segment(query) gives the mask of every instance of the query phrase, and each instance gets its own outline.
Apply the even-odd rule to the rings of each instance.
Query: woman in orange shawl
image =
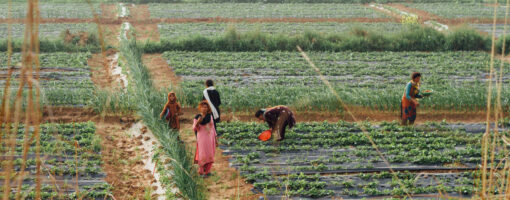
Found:
[[[211,113],[211,110],[207,101],[202,101],[198,107],[200,114],[197,114],[195,118],[194,117],[193,129],[196,133],[197,143],[196,148],[196,152],[194,160],[194,163],[199,165],[199,174],[203,176],[207,176],[211,171],[212,166],[214,162],[215,149],[217,145],[216,134],[213,117]]]
[[[411,80],[406,86],[406,88],[402,98],[401,105],[401,115],[402,125],[413,125],[416,118],[417,112],[416,112],[418,105],[419,107],[419,101],[418,103],[417,98],[423,98],[421,97],[419,89],[420,85],[421,73],[417,72],[414,72],[411,76]]]
[[[182,114],[181,111],[181,106],[177,101],[177,100],[176,96],[174,92],[169,92],[167,98],[167,102],[164,107],[162,113],[161,111],[160,117],[164,116],[167,121],[168,119],[168,127],[177,130],[181,129],[180,128],[179,118],[178,116]]]

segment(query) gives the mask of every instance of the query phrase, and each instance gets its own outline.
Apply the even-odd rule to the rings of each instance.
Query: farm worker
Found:
[[[177,98],[175,93],[173,92],[169,92],[167,96],[167,101],[160,115],[161,118],[166,118],[164,119],[168,121],[168,127],[172,129],[179,130],[180,128],[179,117],[177,116],[182,115],[181,111],[181,107],[180,103],[177,102]]]
[[[219,92],[215,89],[214,84],[212,80],[206,80],[205,84],[207,88],[203,90],[203,99],[201,100],[206,100],[209,105],[211,109],[214,121],[214,125],[216,129],[216,123],[220,123],[220,111],[219,106],[221,105],[221,101]]]
[[[216,131],[214,127],[214,122],[213,117],[211,113],[211,109],[206,101],[201,101],[198,107],[200,113],[195,116],[193,124],[193,131],[195,131],[197,139],[196,151],[194,159],[194,163],[199,165],[199,174],[203,176],[207,176],[210,172],[214,162],[215,148],[218,144],[216,138]]]
[[[285,137],[285,133],[286,127],[292,128],[296,124],[296,120],[294,115],[288,107],[284,106],[276,106],[271,108],[263,109],[258,110],[255,114],[255,117],[266,122],[270,128],[271,134],[274,140],[279,141],[283,140]]]
[[[417,108],[419,105],[417,98],[423,98],[421,97],[419,88],[420,86],[421,73],[417,72],[413,72],[411,76],[411,80],[406,86],[405,91],[402,98],[401,105],[401,115],[402,125],[413,125],[416,118],[417,112],[416,113]]]

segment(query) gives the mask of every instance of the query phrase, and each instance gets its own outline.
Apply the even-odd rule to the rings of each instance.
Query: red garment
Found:
[[[199,124],[197,119],[194,119],[193,130],[197,132],[197,139],[196,152],[194,160],[194,163],[199,165],[200,169],[199,168],[199,173],[203,173],[208,174],[214,162],[215,151],[216,145],[216,134],[213,117],[211,116],[210,122],[204,125]]]
[[[415,103],[413,101],[406,98],[406,92],[408,91],[405,91],[402,98],[401,103],[401,119],[405,121],[410,120],[408,121],[414,122],[416,118],[417,114],[417,107]],[[419,85],[411,81],[411,82],[407,84],[411,84],[409,94],[412,99],[414,99],[418,97],[419,89]]]
[[[173,129],[179,130],[180,128],[179,116],[178,116],[181,111],[181,107],[179,103],[170,103],[166,105],[165,109],[168,109],[169,111],[168,116],[167,114],[166,120],[168,120],[169,127],[170,127]]]

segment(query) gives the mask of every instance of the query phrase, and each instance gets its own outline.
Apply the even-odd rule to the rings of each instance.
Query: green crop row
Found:
[[[90,33],[94,33],[97,32],[97,25],[89,23],[52,23],[50,24],[39,24],[39,30],[38,28],[40,38],[48,38],[46,39],[55,38],[60,38],[65,31],[68,30],[72,33],[78,33],[82,31]],[[14,39],[24,38],[25,30],[25,24],[11,24],[11,37]],[[9,32],[8,31],[9,24],[0,24],[0,35],[4,36],[4,38],[7,38]]]
[[[79,3],[77,4],[75,0],[73,3],[60,3],[40,2],[39,5],[40,17],[43,18],[93,18],[93,13],[89,4],[85,2]],[[13,2],[10,9],[11,13],[11,18],[25,18],[27,10],[27,2]],[[0,5],[0,18],[8,18],[9,11],[9,7],[7,1],[3,1]],[[102,15],[101,14],[100,4],[96,3],[92,5],[96,14]]]
[[[260,33],[274,34],[297,35],[303,34],[306,31],[313,31],[327,34],[336,33],[341,33],[345,34],[359,30],[365,30],[368,32],[375,32],[384,33],[399,32],[405,28],[405,26],[399,23],[347,23],[325,22],[321,22],[317,23],[192,23],[170,24],[158,24],[159,33],[162,38],[176,39],[180,38],[189,37],[190,33],[194,35],[201,35],[207,37],[215,37],[224,34],[229,29],[235,28],[239,33],[243,33],[256,31],[260,31]]]
[[[490,51],[492,41],[488,36],[480,34],[476,29],[467,26],[463,26],[452,28],[451,31],[443,33],[429,27],[417,25],[405,25],[400,31],[388,32],[366,29],[362,27],[353,28],[351,32],[347,33],[323,33],[319,30],[308,31],[298,34],[291,34],[283,33],[277,34],[265,33],[258,30],[248,32],[238,33],[235,28],[230,28],[222,35],[208,36],[200,34],[191,34],[185,37],[167,39],[163,38],[160,42],[148,42],[143,45],[145,52],[150,53],[156,53],[166,51],[178,50],[185,51],[296,51],[296,46],[299,46],[306,51],[357,51],[361,52],[372,51],[475,51],[479,50]],[[497,48],[497,52],[501,52],[502,37],[496,41]]]
[[[488,1],[490,2],[464,3],[447,2],[441,3],[405,3],[406,6],[423,10],[438,16],[445,18],[453,19],[458,18],[467,18],[488,19],[492,19],[494,15],[494,6],[487,6],[487,3],[490,3],[494,1]],[[504,1],[499,3],[502,5],[497,7],[497,18],[505,19],[505,10]]]
[[[312,123],[300,123],[286,133],[285,139],[277,145],[268,144],[257,139],[258,134],[268,127],[262,124],[237,122],[233,123],[221,123],[218,127],[218,132],[223,134],[220,142],[226,148],[225,152],[234,152],[232,164],[237,166],[248,182],[253,183],[256,190],[270,196],[289,195],[293,197],[309,197],[313,198],[331,196],[340,197],[364,197],[387,196],[402,197],[408,194],[437,194],[439,190],[444,193],[451,194],[457,193],[468,197],[475,194],[474,180],[481,175],[473,172],[437,174],[430,176],[422,173],[398,172],[392,173],[383,171],[375,174],[362,173],[353,175],[330,175],[336,170],[357,170],[378,169],[382,166],[386,166],[363,133],[359,132],[362,125],[369,131],[369,135],[392,167],[412,166],[416,167],[445,166],[450,163],[466,164],[471,163],[475,166],[480,163],[481,152],[480,141],[483,135],[450,130],[434,125],[415,128],[401,127],[393,123],[384,123],[377,127],[373,127],[368,124],[355,124],[341,121],[337,123],[318,122]],[[496,154],[496,160],[501,160],[505,158],[504,153],[498,150]],[[282,173],[288,174],[284,176],[278,176]]]
[[[102,180],[103,172],[102,168],[101,147],[101,139],[95,133],[95,125],[91,122],[84,123],[52,124],[41,124],[39,131],[41,150],[41,158],[43,166],[41,170],[43,174],[51,174],[56,177],[57,181],[64,181],[64,184],[59,187],[71,189],[61,193],[54,185],[43,182],[41,193],[43,199],[58,198],[73,198],[94,199],[103,198],[110,199],[111,190],[111,186]],[[36,165],[35,151],[36,141],[34,140],[28,144],[28,156],[26,160],[22,159],[25,141],[33,138],[35,133],[33,127],[27,127],[22,123],[17,130],[12,130],[12,133],[16,134],[16,146],[13,153],[10,151],[7,145],[3,145],[0,149],[4,157],[1,164],[4,168],[11,164],[15,170],[19,170],[24,163],[29,176],[24,177],[24,182],[21,189],[21,195],[28,199],[35,199],[35,191],[33,188],[35,183]],[[83,180],[98,182],[93,185],[79,184],[80,193],[74,193],[76,180],[79,183]],[[9,139],[10,135],[2,134],[2,141]],[[15,199],[16,192],[15,191],[10,194],[10,199]],[[5,180],[5,174],[0,177],[1,182]],[[12,153],[15,157],[12,160],[8,158]],[[80,178],[75,180],[78,174]]]
[[[389,17],[369,7],[359,4],[272,4],[254,4],[232,3],[223,3],[219,4],[211,3],[195,3],[193,4],[185,3],[179,4],[149,4],[149,8],[152,18],[212,18],[216,17],[231,18],[358,18],[386,18]]]
[[[90,57],[92,53],[43,53],[39,55],[40,69],[39,80],[34,88],[39,87],[41,91],[41,105],[68,105],[72,106],[77,105],[79,106],[90,105],[94,92],[95,88],[90,78],[91,74],[87,61]],[[11,58],[11,64],[17,69],[13,73],[10,89],[11,91],[11,103],[15,96],[19,87],[21,68],[21,53],[14,53]],[[7,53],[0,53],[0,70],[7,75],[8,71],[7,61],[8,57]],[[0,85],[1,89],[0,94],[4,93],[5,82],[1,82]],[[27,85],[25,84],[24,96],[29,93],[26,89]],[[8,79],[5,76],[4,80]]]
[[[435,91],[432,97],[423,99],[421,106],[428,109],[450,109],[461,110],[484,109],[486,100],[487,82],[486,76],[490,55],[484,52],[370,52],[366,53],[346,52],[333,53],[327,52],[309,52],[309,56],[345,103],[353,105],[364,106],[385,110],[398,110],[405,85],[409,80],[410,72],[419,71],[423,73],[422,89],[431,89]],[[338,100],[321,81],[317,74],[297,52],[189,52],[171,51],[163,54],[176,73],[182,77],[181,89],[179,96],[184,105],[196,105],[204,80],[210,77],[215,77],[217,87],[221,93],[225,109],[246,110],[276,105],[288,105],[299,110],[342,110]],[[508,94],[510,88],[503,86],[503,94]],[[508,102],[506,95],[502,95],[502,102]],[[504,103],[505,109],[509,106]]]
[[[196,169],[193,164],[191,155],[187,150],[185,144],[180,141],[178,137],[179,133],[169,129],[165,122],[159,116],[158,110],[164,103],[164,99],[162,93],[154,88],[151,77],[148,69],[143,65],[142,58],[142,50],[137,47],[136,40],[121,40],[121,46],[120,50],[123,62],[128,67],[130,78],[130,94],[134,94],[137,103],[136,106],[137,111],[147,126],[161,143],[165,154],[172,159],[171,164],[173,171],[163,171],[163,179],[167,180],[171,178],[176,187],[178,188],[182,197],[189,199],[205,199],[204,189]],[[166,192],[171,193],[170,188]]]

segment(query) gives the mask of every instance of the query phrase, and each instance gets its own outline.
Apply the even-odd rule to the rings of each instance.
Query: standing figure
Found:
[[[416,119],[417,113],[417,108],[419,105],[417,98],[423,98],[421,97],[419,88],[420,86],[421,73],[417,72],[414,72],[411,76],[411,81],[407,83],[404,94],[403,95],[401,103],[401,120],[402,120],[401,124],[405,126],[406,125],[413,125]]]
[[[214,84],[212,80],[206,80],[205,84],[207,88],[203,90],[203,99],[201,100],[206,100],[207,104],[208,103],[212,113],[214,121],[215,129],[216,127],[216,123],[220,123],[220,111],[219,106],[221,105],[221,101],[219,92],[215,89]]]
[[[199,174],[203,176],[207,176],[210,172],[214,162],[215,150],[217,144],[216,137],[216,131],[214,127],[214,123],[213,119],[209,105],[206,101],[202,101],[198,107],[200,113],[195,116],[193,125],[193,129],[196,133],[197,144],[196,145],[196,152],[194,160],[194,163],[199,165]]]
[[[274,140],[279,141],[284,140],[285,136],[286,127],[292,128],[296,124],[296,120],[294,115],[290,109],[285,106],[275,106],[275,107],[264,109],[259,110],[255,113],[255,117],[266,122],[271,130],[271,134]]]
[[[165,118],[168,122],[168,127],[172,129],[179,130],[180,128],[179,117],[182,113],[181,112],[181,107],[180,103],[177,102],[177,98],[174,92],[169,92],[167,98],[168,99],[160,115],[161,118]]]

